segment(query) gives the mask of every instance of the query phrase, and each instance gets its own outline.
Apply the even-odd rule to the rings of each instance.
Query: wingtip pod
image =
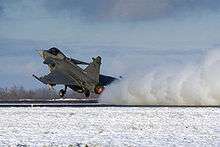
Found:
[[[37,79],[39,79],[36,75],[32,74],[33,77]]]
[[[32,74],[33,77],[39,81],[42,82],[39,78],[40,77],[35,76],[37,75]]]
[[[33,74],[32,76],[39,81],[45,84],[47,84],[45,82],[40,79],[40,78]]]

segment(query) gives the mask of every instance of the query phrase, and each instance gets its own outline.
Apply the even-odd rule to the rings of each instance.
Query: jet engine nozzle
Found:
[[[99,85],[95,87],[94,91],[96,94],[100,94],[104,91],[104,87],[103,86],[99,86]]]

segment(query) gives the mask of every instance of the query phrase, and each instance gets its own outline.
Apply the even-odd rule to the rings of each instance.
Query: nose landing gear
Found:
[[[65,88],[66,89],[61,89],[59,92],[59,96],[62,97],[64,97],[66,93],[67,87],[66,85]]]

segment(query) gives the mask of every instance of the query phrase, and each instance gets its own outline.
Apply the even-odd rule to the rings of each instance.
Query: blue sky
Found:
[[[104,59],[103,68],[103,72],[113,75],[124,74],[123,65],[127,60],[127,55],[137,57],[140,55],[156,52],[166,52],[170,53],[174,50],[177,52],[189,51],[193,53],[198,50],[216,47],[220,45],[220,1],[216,0],[139,0],[65,0],[6,0],[0,0],[0,66],[5,68],[0,68],[0,83],[2,87],[10,86],[14,84],[32,88],[42,86],[31,78],[32,73],[46,74],[47,68],[41,64],[41,60],[36,54],[35,50],[41,48],[48,48],[52,46],[57,46],[70,56],[89,61],[91,56],[102,55]],[[115,59],[120,60],[121,66],[115,66]]]

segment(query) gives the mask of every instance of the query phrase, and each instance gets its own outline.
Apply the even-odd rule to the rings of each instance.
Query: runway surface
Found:
[[[80,100],[56,101],[1,101],[0,103],[0,107],[219,107],[220,109],[220,106],[216,105],[178,105],[135,105],[137,104],[130,105],[114,104],[98,103],[98,100],[94,100]]]

